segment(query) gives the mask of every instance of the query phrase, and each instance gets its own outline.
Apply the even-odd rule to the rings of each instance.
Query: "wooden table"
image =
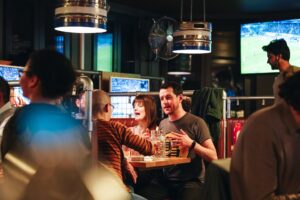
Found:
[[[158,158],[153,160],[139,161],[129,161],[134,167],[143,169],[160,168],[166,167],[179,164],[184,164],[192,162],[190,158],[170,157],[172,158]]]

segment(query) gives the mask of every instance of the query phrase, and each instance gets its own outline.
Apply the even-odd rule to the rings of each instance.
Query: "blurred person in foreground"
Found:
[[[276,39],[271,41],[268,45],[262,47],[263,51],[266,51],[268,59],[267,62],[271,66],[272,70],[278,69],[280,73],[275,78],[273,85],[273,92],[275,99],[275,104],[279,103],[279,102],[283,100],[278,96],[279,90],[279,85],[283,83],[285,80],[296,72],[300,70],[300,68],[295,66],[291,65],[289,61],[290,59],[290,50],[288,46],[286,41],[283,39]]]
[[[159,96],[161,102],[161,106],[164,112],[168,117],[160,122],[159,126],[162,133],[164,134],[172,140],[173,146],[177,145],[181,149],[185,149],[189,152],[187,156],[192,159],[190,163],[177,165],[176,166],[163,169],[163,176],[155,179],[139,193],[152,200],[169,198],[174,199],[183,200],[201,199],[201,190],[204,182],[205,166],[202,160],[211,161],[217,158],[217,154],[211,138],[209,130],[204,120],[184,110],[182,106],[183,96],[183,90],[179,84],[172,82],[167,82],[160,87]]]
[[[61,200],[65,199],[84,200],[95,199],[95,194],[92,188],[98,188],[90,178],[91,172],[90,140],[87,133],[77,121],[63,111],[56,105],[60,98],[70,91],[75,80],[75,73],[69,60],[63,55],[53,50],[45,50],[35,51],[30,57],[25,67],[21,72],[20,84],[22,88],[24,96],[30,99],[31,103],[17,110],[7,123],[4,129],[1,148],[2,152],[4,169],[4,183],[0,189],[0,199],[38,199]]]
[[[262,109],[251,115],[247,120],[240,134],[233,153],[230,172],[232,200],[257,200],[272,199],[276,200],[287,199],[300,199],[300,155],[299,157],[300,148],[300,72],[297,72],[283,83],[280,87],[279,95],[284,101],[273,106]]]
[[[94,124],[94,131],[97,135],[98,147],[98,159],[99,161],[115,171],[122,181],[124,181],[124,174],[127,170],[127,166],[122,149],[122,144],[137,151],[142,154],[146,155],[150,155],[154,154],[155,148],[153,147],[151,142],[139,136],[134,134],[131,130],[124,125],[118,122],[110,121],[112,115],[113,107],[110,98],[107,93],[102,90],[94,90],[92,97],[92,109]],[[144,199],[144,198],[134,193],[129,189],[128,189],[133,199]]]

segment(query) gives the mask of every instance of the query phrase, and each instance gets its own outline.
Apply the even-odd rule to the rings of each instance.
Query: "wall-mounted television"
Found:
[[[300,66],[300,19],[292,19],[288,20],[283,20],[271,21],[252,23],[241,24],[240,28],[241,62],[241,74],[250,74],[273,73],[278,72],[278,70],[272,70],[270,66],[267,62],[267,53],[262,50],[262,46],[270,44],[268,43],[275,39],[285,39],[290,49],[291,54],[290,61],[292,65]]]
[[[110,77],[110,92],[146,92],[150,91],[149,79],[132,78],[122,77]]]
[[[110,77],[110,92],[146,92],[150,91],[149,79],[132,78],[122,77]],[[112,118],[131,118],[134,116],[132,103],[135,98],[135,96],[111,96],[111,101],[115,108],[112,113]]]

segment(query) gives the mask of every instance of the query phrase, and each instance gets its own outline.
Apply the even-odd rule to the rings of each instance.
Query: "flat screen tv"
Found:
[[[283,20],[271,21],[252,23],[242,24],[240,27],[241,63],[241,74],[250,74],[273,73],[278,72],[278,70],[272,70],[270,66],[267,62],[267,53],[262,50],[262,46],[267,45],[274,39],[285,39],[290,49],[291,56],[290,57],[290,63],[297,66],[300,66],[300,19],[293,19],[289,20]]]
[[[110,92],[146,92],[150,91],[149,79],[132,78],[122,77],[111,77],[110,80]]]

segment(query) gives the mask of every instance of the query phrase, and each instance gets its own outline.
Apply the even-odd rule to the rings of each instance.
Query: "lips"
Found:
[[[168,106],[164,106],[163,109],[170,109],[172,107]]]

